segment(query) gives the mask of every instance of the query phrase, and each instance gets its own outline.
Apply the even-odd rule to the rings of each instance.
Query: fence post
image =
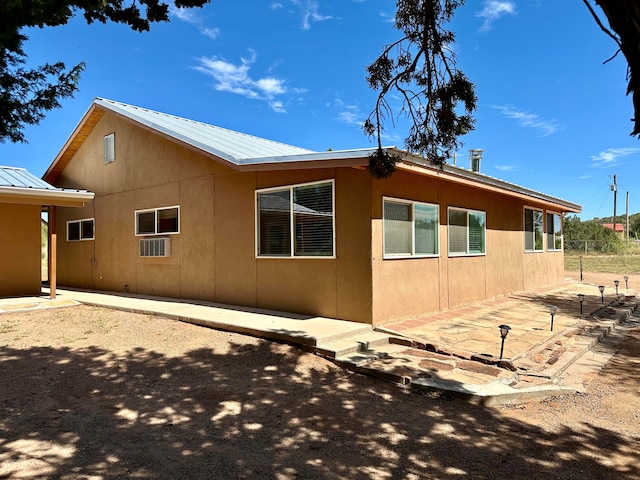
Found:
[[[582,256],[580,256],[579,259],[580,278],[580,280],[581,284],[583,281],[583,269],[582,260]]]

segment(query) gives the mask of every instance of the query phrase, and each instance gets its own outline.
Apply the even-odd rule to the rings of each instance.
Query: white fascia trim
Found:
[[[94,192],[84,191],[48,190],[50,189],[38,189],[22,187],[8,187],[0,186],[0,195],[14,196],[19,197],[41,197],[50,198],[53,200],[77,200],[86,201],[93,200],[95,196]]]

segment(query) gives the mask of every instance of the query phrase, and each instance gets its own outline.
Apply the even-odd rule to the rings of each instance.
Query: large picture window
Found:
[[[279,188],[261,190],[256,192],[257,212],[257,256],[294,257],[335,257],[334,246],[334,181],[326,181],[317,183],[302,184]]]
[[[449,255],[453,256],[476,255],[484,255],[486,252],[486,212],[454,208],[449,208],[448,215]]]
[[[563,246],[562,227],[562,222],[561,215],[556,213],[549,213],[549,211],[546,215],[547,229],[546,227],[547,237],[547,250],[552,251],[558,251],[562,250]]]
[[[543,214],[542,210],[528,208],[524,208],[524,225],[525,247],[525,251],[532,252],[540,252],[544,250],[543,243]]]
[[[439,209],[437,205],[433,205],[409,201],[390,199],[383,199],[384,257],[431,256],[437,256],[439,252],[439,239],[438,235],[439,219]]]
[[[179,233],[179,206],[168,207],[135,211],[135,215],[136,235],[141,236],[146,235],[169,234],[174,234]]]
[[[71,221],[67,222],[67,241],[94,240],[94,218],[84,219]]]

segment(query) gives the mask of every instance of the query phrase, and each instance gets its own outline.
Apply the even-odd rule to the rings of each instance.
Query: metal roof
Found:
[[[0,166],[0,186],[10,187],[27,188],[52,190],[56,190],[58,189],[41,179],[33,175],[23,168],[3,166]]]
[[[375,152],[376,148],[369,148],[319,152],[285,144],[208,124],[102,98],[96,97],[87,113],[59,155],[43,177],[54,180],[76,150],[70,144],[77,134],[81,138],[82,129],[92,129],[96,121],[90,125],[87,119],[95,107],[99,110],[112,111],[167,137],[191,146],[232,164],[234,168],[247,171],[356,166],[367,166],[370,155]],[[414,165],[426,172],[439,172],[451,178],[463,179],[487,187],[530,197],[562,207],[568,211],[581,212],[580,205],[483,174],[457,167],[446,165],[441,169],[430,164],[428,160],[392,146],[382,148],[400,157],[405,165]],[[68,148],[72,150],[65,160],[63,155]]]
[[[93,103],[120,114],[148,127],[238,165],[244,160],[253,158],[268,157],[278,157],[314,153],[310,150],[281,143],[196,121],[118,102],[101,98],[96,98]]]
[[[0,166],[0,196],[3,202],[31,204],[39,204],[69,206],[82,206],[86,202],[94,199],[94,193],[84,190],[79,190],[59,188],[55,187],[43,180],[36,177],[23,168],[14,167]]]

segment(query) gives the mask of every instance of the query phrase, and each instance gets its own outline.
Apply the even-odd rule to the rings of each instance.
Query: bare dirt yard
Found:
[[[569,395],[511,407],[482,407],[437,394],[421,394],[365,376],[344,371],[325,360],[291,346],[154,317],[83,306],[0,314],[0,479],[36,478],[75,479],[303,479],[640,479],[640,330],[632,330],[618,353],[591,384],[586,394]]]

